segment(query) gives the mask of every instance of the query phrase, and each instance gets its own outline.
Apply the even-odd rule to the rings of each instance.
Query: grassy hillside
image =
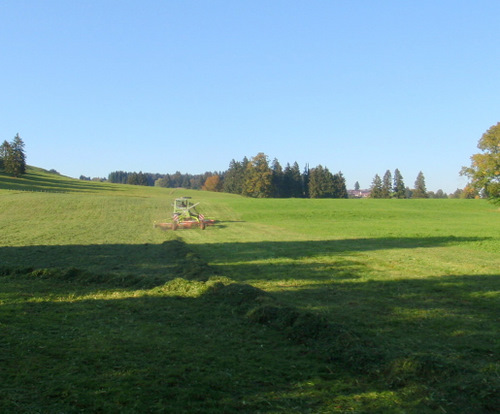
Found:
[[[17,179],[0,175],[0,411],[5,412],[268,412],[448,413],[493,412],[498,405],[500,223],[499,210],[482,200],[259,200],[224,194],[77,181],[30,167],[27,176]],[[172,199],[185,194],[197,199],[204,214],[219,220],[216,226],[201,230],[160,231],[152,222],[169,219]]]

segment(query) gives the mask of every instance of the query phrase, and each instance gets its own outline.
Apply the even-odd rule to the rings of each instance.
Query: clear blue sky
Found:
[[[263,152],[283,165],[297,161],[300,167],[322,165],[334,172],[342,171],[351,189],[357,180],[362,187],[369,187],[375,174],[399,168],[407,186],[412,187],[419,171],[423,171],[428,190],[452,192],[467,182],[458,172],[478,150],[476,146],[482,134],[500,120],[500,1],[420,0],[241,1],[63,0],[4,0],[0,2],[0,140],[11,140],[17,132],[24,139],[29,164],[58,171],[67,176],[105,177],[114,170],[168,173],[197,173],[226,170],[230,161]]]

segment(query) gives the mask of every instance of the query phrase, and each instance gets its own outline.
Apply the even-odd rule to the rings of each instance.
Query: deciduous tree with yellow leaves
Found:
[[[462,167],[461,175],[465,175],[471,180],[468,185],[489,198],[493,203],[500,203],[500,122],[489,128],[482,136],[478,143],[478,147],[482,152],[471,156],[471,167]]]

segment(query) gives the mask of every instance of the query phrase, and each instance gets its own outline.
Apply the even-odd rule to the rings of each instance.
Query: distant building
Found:
[[[371,191],[367,189],[362,189],[364,190],[348,190],[348,194],[349,198],[367,198],[371,195],[370,194]]]

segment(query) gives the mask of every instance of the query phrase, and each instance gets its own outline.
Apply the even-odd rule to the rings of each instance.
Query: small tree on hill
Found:
[[[0,147],[0,169],[4,169],[6,164],[8,164],[8,157],[10,156],[11,152],[11,147],[9,143],[5,140]]]
[[[3,169],[6,173],[10,174],[16,177],[20,176],[26,172],[26,156],[24,150],[24,143],[18,133],[10,143],[6,141],[0,146],[0,153],[1,165]]]

